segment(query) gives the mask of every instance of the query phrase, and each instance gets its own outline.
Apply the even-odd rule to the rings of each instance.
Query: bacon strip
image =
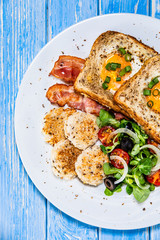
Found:
[[[114,112],[114,115],[115,119],[119,121],[123,119],[129,119],[121,113]]]
[[[65,55],[61,55],[57,61],[56,61],[52,70],[49,75],[52,75],[63,80],[68,83],[74,83],[77,77],[84,66],[85,60],[77,57],[69,56]]]
[[[75,93],[74,88],[73,86],[68,86],[64,84],[55,84],[49,88],[46,94],[46,96],[51,103],[54,104],[58,104],[59,106],[63,106],[66,104],[70,107],[83,111],[89,113],[94,114],[98,116],[101,109],[105,109],[108,110],[108,108],[104,107],[96,102],[95,101],[83,96],[78,93]]]

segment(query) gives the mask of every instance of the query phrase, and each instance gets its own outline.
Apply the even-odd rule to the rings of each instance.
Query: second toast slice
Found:
[[[160,55],[156,55],[145,62],[140,71],[129,80],[118,90],[114,96],[114,99],[119,106],[129,113],[130,117],[134,119],[146,132],[152,138],[157,142],[160,143]]]

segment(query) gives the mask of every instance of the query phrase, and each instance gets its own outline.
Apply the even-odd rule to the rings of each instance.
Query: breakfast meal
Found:
[[[42,131],[45,137],[45,141],[52,146],[51,161],[51,165],[52,171],[55,176],[65,180],[69,180],[76,177],[84,184],[94,186],[98,186],[104,182],[105,187],[104,194],[111,197],[116,192],[122,192],[122,186],[126,186],[126,193],[130,195],[132,194],[139,203],[144,202],[155,188],[160,185],[160,151],[159,147],[160,141],[160,55],[152,48],[144,44],[133,37],[122,33],[111,31],[107,31],[99,36],[94,43],[87,59],[66,55],[61,55],[55,63],[53,68],[48,76],[53,76],[62,80],[62,84],[55,84],[48,89],[46,97],[55,108],[46,113]]]

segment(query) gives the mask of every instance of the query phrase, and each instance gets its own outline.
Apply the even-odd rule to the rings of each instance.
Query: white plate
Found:
[[[160,51],[160,24],[159,20],[144,16],[131,14],[114,14],[101,16],[86,20],[67,29],[58,35],[43,48],[34,60],[25,74],[21,84],[16,102],[15,117],[15,132],[19,153],[25,168],[32,181],[43,195],[55,206],[67,214],[83,222],[100,227],[114,229],[133,229],[146,227],[160,223],[160,210],[159,206],[160,192],[157,188],[144,203],[140,204],[136,202],[133,197],[126,194],[125,187],[121,193],[116,193],[111,197],[104,196],[104,185],[97,187],[90,187],[84,185],[76,179],[69,181],[64,181],[53,176],[50,166],[50,157],[51,147],[44,142],[44,138],[41,132],[43,115],[53,107],[45,97],[46,89],[50,86],[60,81],[48,75],[59,55],[61,55],[62,51],[66,54],[73,55],[84,58],[88,56],[92,45],[96,38],[103,32],[109,30],[113,30],[132,35],[146,44]]]

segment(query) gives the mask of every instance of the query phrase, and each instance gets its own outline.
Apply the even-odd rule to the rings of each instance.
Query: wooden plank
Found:
[[[130,1],[124,0],[111,0],[107,1],[103,0],[100,0],[99,3],[100,4],[99,7],[100,14],[115,13],[123,12],[132,13],[136,13],[148,15],[149,13],[149,2],[146,0],[134,0]],[[112,230],[100,229],[99,234],[99,239],[103,240],[107,239],[108,240],[121,240],[119,239],[128,240],[132,239],[139,240],[145,240],[149,239],[149,230],[147,227],[146,229],[142,229],[134,231],[118,231]]]
[[[127,240],[149,240],[149,228],[145,228],[147,229],[133,230],[127,230],[123,231],[119,230],[119,231],[114,230],[102,229],[99,230],[99,239],[102,240],[122,240],[120,239]]]
[[[153,17],[159,18],[160,20],[160,0],[152,0],[152,2],[150,6],[151,10],[150,8],[150,15]],[[154,226],[150,228],[150,240],[159,240],[160,236],[160,224],[155,226]]]
[[[59,33],[60,32],[70,26],[78,22],[88,18],[96,16],[98,11],[98,7],[97,0],[92,0],[88,1],[84,0],[71,0],[73,1],[67,0],[49,0],[48,7],[48,38],[49,40]]]
[[[48,4],[48,38],[49,40],[60,32],[73,24],[78,22],[84,19],[92,17],[97,15],[97,0],[92,0],[88,1],[84,0],[72,0],[74,1],[66,0],[50,0]],[[61,212],[51,204],[48,201],[47,208],[48,217],[47,221],[48,225],[47,232],[47,239],[81,239],[86,240],[84,239],[89,239],[93,240],[98,238],[97,233],[97,228],[84,224],[72,218]]]
[[[1,191],[0,196],[0,239],[45,239],[46,235],[46,200],[35,187],[29,178],[22,165],[22,163],[18,155],[14,134],[14,112],[15,100],[18,90],[19,84],[29,64],[45,43],[45,0],[37,0],[33,1],[17,0],[14,1],[10,0],[5,1],[1,0],[0,5],[1,10],[0,23],[0,47],[1,51],[0,68],[0,154],[0,187]]]
[[[130,1],[126,0],[107,0],[109,1],[103,0],[99,0],[99,10],[100,14],[117,13],[134,13],[148,15],[149,13],[149,0],[134,0]]]
[[[78,221],[70,217],[59,210],[51,204],[48,201],[47,208],[47,214],[48,218],[47,222],[48,224],[47,239],[67,240],[71,240],[72,239],[77,240],[75,239],[79,240],[83,239],[84,240],[94,240],[98,239],[98,228],[93,227],[84,223]]]

